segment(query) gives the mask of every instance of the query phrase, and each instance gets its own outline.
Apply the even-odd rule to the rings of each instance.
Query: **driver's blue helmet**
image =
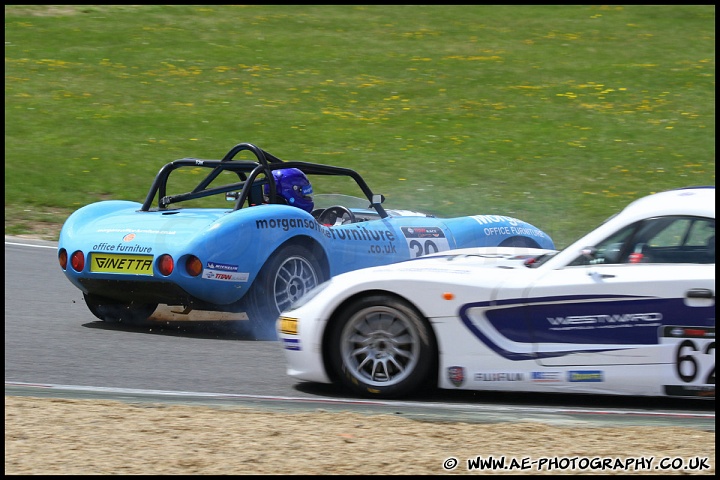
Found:
[[[275,181],[277,194],[285,200],[288,205],[295,206],[308,212],[312,211],[314,207],[312,186],[306,175],[300,170],[296,168],[289,168],[271,171]],[[265,193],[269,195],[269,186],[265,185]]]

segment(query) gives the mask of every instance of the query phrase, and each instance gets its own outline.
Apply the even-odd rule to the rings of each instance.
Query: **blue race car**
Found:
[[[82,291],[89,310],[103,321],[141,325],[159,321],[189,320],[246,321],[257,328],[255,336],[274,335],[274,323],[279,314],[312,288],[335,275],[365,267],[385,265],[455,248],[499,246],[516,246],[543,249],[555,248],[549,236],[534,226],[514,218],[500,215],[484,215],[444,218],[407,210],[384,209],[384,196],[374,193],[359,174],[352,169],[300,161],[284,161],[250,143],[238,143],[220,161],[185,158],[168,163],[160,169],[143,203],[119,200],[100,201],[80,208],[67,219],[61,231],[58,248],[59,263],[67,278]],[[361,199],[346,194],[350,187],[360,191]],[[316,194],[315,189],[344,193]]]

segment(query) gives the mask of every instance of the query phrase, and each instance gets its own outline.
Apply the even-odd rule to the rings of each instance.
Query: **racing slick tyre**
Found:
[[[329,339],[329,361],[335,377],[350,390],[365,397],[380,398],[393,398],[408,395],[423,385],[433,381],[437,355],[436,345],[429,322],[407,302],[392,296],[378,294],[368,296],[357,300],[342,310],[331,328]]]
[[[91,294],[83,294],[85,302],[91,312],[98,318],[109,323],[122,323],[127,325],[138,326],[144,325],[149,323],[148,319],[157,308],[157,304],[145,304],[133,302],[123,302]]]
[[[324,281],[322,269],[317,259],[305,247],[290,244],[283,247],[272,254],[257,276],[248,294],[247,313],[257,339],[276,339],[275,324],[279,314],[311,289]]]

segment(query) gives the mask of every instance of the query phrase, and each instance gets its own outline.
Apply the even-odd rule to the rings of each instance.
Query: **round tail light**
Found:
[[[194,277],[198,276],[202,273],[203,269],[202,263],[199,258],[194,256],[190,256],[187,260],[185,266],[186,270],[189,275]]]
[[[84,268],[85,264],[85,260],[84,255],[81,251],[78,250],[73,253],[70,258],[70,262],[73,269],[77,272],[81,272]]]
[[[68,261],[68,256],[67,252],[64,248],[60,250],[58,254],[58,259],[60,266],[63,270],[66,270]]]
[[[157,262],[158,268],[161,274],[165,276],[169,276],[173,272],[174,268],[174,261],[172,257],[168,254],[164,254],[159,257]]]

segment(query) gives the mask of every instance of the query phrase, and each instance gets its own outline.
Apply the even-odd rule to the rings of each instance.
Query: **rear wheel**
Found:
[[[95,295],[89,294],[84,294],[84,299],[86,304],[93,315],[102,320],[109,323],[120,323],[137,326],[147,324],[149,318],[157,308],[157,304],[152,304],[132,302],[124,302]]]
[[[262,338],[275,338],[275,322],[281,312],[287,309],[297,300],[324,280],[321,266],[315,257],[305,248],[298,245],[288,245],[273,253],[261,270],[254,282],[248,295],[248,315],[256,333]]]
[[[391,398],[408,395],[430,381],[436,357],[436,350],[429,322],[405,301],[386,295],[372,295],[356,301],[343,310],[332,327],[329,339],[329,360],[336,377],[349,389],[363,396],[382,398]]]

